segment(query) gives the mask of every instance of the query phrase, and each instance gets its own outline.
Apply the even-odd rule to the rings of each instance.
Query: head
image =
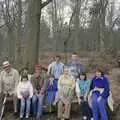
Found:
[[[86,73],[81,73],[80,76],[80,80],[87,80],[87,76]]]
[[[69,69],[68,66],[64,66],[64,74],[68,74],[69,73]]]
[[[72,59],[73,61],[77,61],[78,60],[78,56],[77,53],[73,53],[72,55]]]
[[[36,77],[39,77],[41,72],[41,66],[42,65],[39,64],[35,65],[35,73]]]
[[[58,54],[55,58],[55,61],[58,62],[60,61],[60,56]]]
[[[10,65],[9,61],[4,61],[2,65],[3,65],[3,68],[8,74],[11,70],[11,63]]]
[[[96,75],[96,77],[100,77],[104,75],[104,73],[101,69],[97,69],[95,73]]]
[[[22,75],[28,75],[28,68],[24,67],[22,70]]]
[[[21,81],[25,81],[23,82],[28,81],[28,75],[24,75],[21,77]]]

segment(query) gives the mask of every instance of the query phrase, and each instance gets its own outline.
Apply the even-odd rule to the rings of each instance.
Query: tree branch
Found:
[[[53,1],[54,0],[47,0],[41,4],[41,9],[48,5],[49,3]]]
[[[114,19],[116,20],[114,20],[112,25],[111,28],[112,29],[113,29],[117,21],[119,20],[120,16],[119,14],[119,16]]]

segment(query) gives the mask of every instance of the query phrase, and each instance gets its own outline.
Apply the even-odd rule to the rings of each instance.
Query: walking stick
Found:
[[[5,94],[4,100],[3,100],[1,112],[0,116],[0,120],[2,120],[4,112],[6,100],[7,100],[7,94]]]

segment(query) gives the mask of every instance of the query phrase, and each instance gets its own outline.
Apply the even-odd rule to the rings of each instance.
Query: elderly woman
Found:
[[[58,119],[65,118],[63,119],[68,120],[70,117],[71,103],[72,97],[73,99],[75,85],[75,81],[71,75],[69,75],[69,74],[68,70],[69,71],[67,66],[64,67],[64,71],[63,75],[61,75],[58,81],[58,94],[56,98],[55,103],[58,102]]]
[[[108,78],[105,76],[104,75],[102,71],[103,70],[96,70],[96,74],[94,78],[92,80],[92,86],[91,84],[92,92],[92,103],[93,119],[96,120],[108,120],[107,112],[106,109],[106,105],[109,94],[110,91]]]

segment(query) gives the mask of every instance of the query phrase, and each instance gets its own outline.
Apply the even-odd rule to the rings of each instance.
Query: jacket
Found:
[[[7,93],[11,94],[9,95],[16,94],[17,85],[18,85],[20,78],[19,74],[17,70],[13,68],[11,68],[11,70],[8,74],[6,71],[2,71],[0,74],[0,92]]]

